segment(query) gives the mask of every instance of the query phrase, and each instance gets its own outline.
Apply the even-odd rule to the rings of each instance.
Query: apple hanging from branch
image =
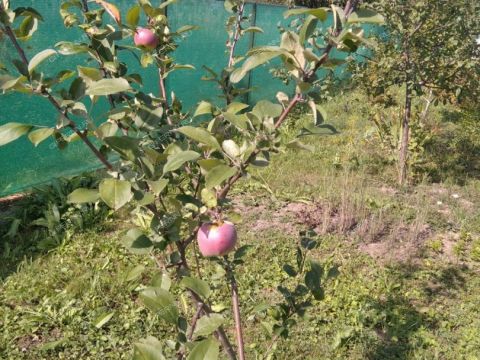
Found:
[[[136,29],[134,37],[134,42],[136,46],[142,46],[150,50],[151,50],[155,49],[158,45],[159,44],[159,40],[157,36],[152,30],[146,28],[142,28],[140,27]]]
[[[235,225],[232,222],[225,221],[214,223],[206,223],[201,226],[197,234],[197,239],[200,251],[203,256],[207,257],[222,256],[227,254],[234,249],[237,241],[237,234]]]

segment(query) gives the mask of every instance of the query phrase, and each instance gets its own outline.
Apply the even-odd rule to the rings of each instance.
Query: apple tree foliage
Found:
[[[425,117],[431,104],[435,105],[441,102],[478,101],[479,91],[480,65],[479,46],[476,41],[480,33],[480,5],[479,1],[455,0],[375,0],[369,4],[386,18],[385,29],[370,61],[366,63],[366,70],[359,73],[359,82],[372,99],[372,111],[377,118],[376,123],[380,122],[385,109],[396,104],[392,96],[392,88],[403,87],[405,96],[402,105],[401,134],[398,142],[399,183],[404,184],[407,179],[409,160],[408,150],[411,145],[411,128],[413,120],[420,120]],[[422,97],[428,99],[422,108],[414,106]]]
[[[331,50],[352,52],[365,42],[360,24],[382,20],[373,11],[356,8],[359,1],[351,0],[342,8],[336,6],[314,9],[296,8],[285,12],[285,18],[302,18],[302,26],[296,31],[283,31],[279,46],[256,47],[244,54],[237,54],[236,45],[242,36],[261,29],[248,27],[243,1],[227,0],[224,7],[231,15],[226,25],[228,62],[223,69],[206,69],[208,80],[217,82],[225,101],[221,106],[202,100],[194,111],[186,111],[175,93],[167,94],[165,81],[174,71],[188,71],[192,66],[175,62],[175,51],[184,33],[195,30],[195,26],[186,25],[174,30],[169,24],[165,9],[176,1],[170,0],[157,5],[148,0],[139,0],[123,15],[113,2],[77,0],[64,1],[59,10],[67,29],[76,27],[86,35],[78,42],[59,42],[53,49],[45,49],[29,59],[23,50],[23,43],[29,40],[42,22],[49,21],[33,8],[13,8],[15,1],[0,0],[0,32],[12,44],[18,55],[12,64],[1,64],[0,86],[3,93],[15,92],[42,97],[58,112],[58,120],[50,126],[39,126],[13,121],[0,127],[0,146],[26,135],[35,146],[52,137],[61,149],[73,141],[82,141],[105,167],[107,173],[97,189],[77,189],[68,196],[71,203],[93,203],[101,201],[116,211],[127,206],[142,221],[135,221],[121,241],[133,253],[153,257],[160,270],[150,283],[136,290],[143,304],[172,330],[165,340],[151,336],[134,344],[134,359],[162,359],[174,355],[180,359],[216,359],[222,350],[230,360],[238,358],[225,329],[228,319],[211,305],[212,289],[227,281],[232,287],[233,313],[240,314],[234,273],[247,249],[244,245],[230,256],[215,259],[220,276],[201,277],[193,259],[199,256],[194,240],[201,223],[223,219],[237,220],[238,215],[227,195],[238,179],[248,178],[248,170],[253,166],[267,166],[272,155],[282,149],[279,130],[291,111],[299,104],[308,103],[313,111],[314,126],[321,126],[325,115],[320,105],[315,103],[314,83],[321,81],[316,74],[324,66],[332,67]],[[297,264],[284,264],[284,271],[299,284],[293,288],[280,284],[278,288],[284,300],[258,310],[273,340],[287,335],[289,330],[312,302],[321,300],[323,295],[322,280],[334,274],[307,255],[317,244],[304,233],[297,248]],[[275,58],[279,59],[296,88],[294,94],[278,94],[279,103],[263,100],[251,106],[241,102],[241,97],[247,90],[237,85],[249,72]],[[121,59],[124,52],[134,53],[143,67],[153,67],[158,74],[160,92],[155,94],[143,87],[141,74],[131,72]],[[91,65],[49,74],[42,73],[42,63],[50,57],[59,55],[88,57]],[[159,39],[159,46],[153,50],[133,46],[132,38],[138,26],[151,28]],[[318,23],[326,21],[329,15],[335,19],[327,35],[320,41],[311,37]],[[89,109],[103,100],[109,104],[107,120],[100,124]],[[240,320],[235,315],[238,356],[244,359]],[[306,148],[301,142],[295,141],[287,147]]]

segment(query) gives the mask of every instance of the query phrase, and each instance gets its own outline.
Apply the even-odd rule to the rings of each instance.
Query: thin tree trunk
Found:
[[[402,134],[400,150],[399,155],[399,183],[402,187],[407,182],[408,165],[408,152],[410,132],[410,125],[412,102],[412,83],[411,76],[407,75],[406,91],[405,98],[405,109],[402,124]]]

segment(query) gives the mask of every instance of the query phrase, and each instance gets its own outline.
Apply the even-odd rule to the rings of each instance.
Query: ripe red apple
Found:
[[[136,46],[142,46],[149,49],[153,49],[157,47],[159,42],[159,40],[157,36],[152,30],[144,28],[137,28],[135,32],[134,38],[134,42]]]
[[[219,256],[225,255],[235,248],[237,237],[235,225],[230,222],[224,221],[225,222],[213,223],[206,223],[201,226],[197,234],[197,240],[201,254],[206,257]]]

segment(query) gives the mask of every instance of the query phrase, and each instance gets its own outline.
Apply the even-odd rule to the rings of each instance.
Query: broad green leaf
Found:
[[[319,263],[314,261],[310,261],[310,270],[306,273],[305,278],[305,284],[312,294],[316,300],[322,300],[324,295],[323,290],[321,286],[321,281],[323,274],[323,268]]]
[[[98,317],[97,318],[94,323],[96,328],[99,329],[101,328],[109,322],[114,315],[116,313],[112,312],[109,312],[111,313],[106,313],[102,314]]]
[[[139,22],[140,14],[140,10],[141,10],[140,6],[136,5],[131,8],[130,8],[128,12],[127,11],[126,20],[127,24],[134,28],[136,28]]]
[[[53,134],[55,130],[52,128],[40,128],[29,133],[28,137],[35,147],[45,140]]]
[[[31,74],[36,67],[44,61],[50,57],[57,54],[56,50],[50,49],[46,49],[35,55],[30,61],[28,65],[28,72]]]
[[[309,39],[315,30],[318,23],[318,19],[314,16],[313,15],[309,15],[305,20],[299,32],[299,41],[302,46],[308,38]]]
[[[248,57],[242,65],[242,67],[238,68],[231,73],[230,80],[233,83],[237,83],[241,81],[245,77],[248,72],[257,67],[264,64],[269,61],[283,53],[280,49],[275,51],[260,51]]]
[[[168,156],[168,160],[163,169],[164,174],[168,172],[174,171],[178,169],[182,166],[187,162],[197,160],[200,156],[200,154],[196,152],[192,151],[184,151]]]
[[[82,53],[86,53],[90,50],[88,46],[83,44],[77,44],[75,43],[62,41],[56,44],[55,45],[55,46],[58,50],[59,53],[63,55],[73,55]]]
[[[99,200],[100,196],[98,190],[94,189],[79,188],[79,189],[74,190],[73,192],[68,195],[68,203],[74,203],[78,204],[83,203],[93,203]]]
[[[112,137],[107,137],[103,139],[105,143],[124,158],[131,161],[135,161],[141,154],[139,147],[139,140],[126,136],[114,136]]]
[[[210,287],[209,287],[208,283],[202,280],[186,276],[181,280],[180,285],[182,287],[189,289],[193,291],[197,294],[203,299],[205,300],[209,298],[211,291]]]
[[[214,136],[209,133],[206,129],[198,127],[185,126],[176,130],[193,140],[206,145],[212,148],[218,150],[222,150],[220,145]]]
[[[14,77],[7,75],[1,75],[0,78],[0,90],[5,91],[15,88],[17,88],[17,86],[21,86],[22,83],[28,79],[24,76]]]
[[[211,334],[220,327],[224,323],[225,319],[219,314],[209,314],[211,315],[206,315],[200,318],[197,323],[194,333],[195,336],[207,336]]]
[[[162,273],[158,273],[154,275],[151,282],[153,288],[154,287],[158,287],[163,289],[167,291],[169,291],[170,288],[172,284],[172,281],[169,276],[168,273],[164,272]]]
[[[368,9],[359,9],[355,11],[348,17],[347,22],[350,23],[362,23],[379,24],[383,24],[386,22],[385,21],[384,17],[380,14],[372,10]]]
[[[201,192],[201,199],[204,204],[210,209],[216,208],[218,204],[216,195],[215,191],[210,189],[204,188]]]
[[[213,107],[211,103],[205,101],[201,101],[197,107],[193,117],[195,117],[207,114],[212,114],[213,108]]]
[[[126,274],[125,279],[128,282],[130,282],[138,280],[141,278],[145,270],[145,266],[141,265],[137,265],[132,268],[130,268]]]
[[[304,8],[300,8],[302,9],[294,9],[288,10],[284,13],[284,17],[287,18],[291,16],[301,15],[305,15],[306,14],[311,15],[322,21],[328,20],[327,19],[328,15],[328,11],[331,9],[325,8],[310,9]]]
[[[227,107],[226,112],[233,114],[236,114],[248,108],[250,106],[247,104],[236,102],[231,102]]]
[[[100,183],[99,190],[101,199],[110,207],[116,211],[122,207],[132,199],[133,195],[130,182],[124,180],[110,179],[105,179]]]
[[[163,289],[159,288],[148,288],[140,293],[140,297],[146,307],[156,314],[161,318],[171,324],[176,325],[178,317],[178,310],[175,304],[173,296],[167,291]]]
[[[214,338],[210,338],[205,340],[198,342],[192,350],[186,360],[217,360],[219,355],[219,343]]]
[[[244,129],[244,130],[248,129],[248,119],[245,114],[242,114],[238,115],[228,112],[224,112],[223,115],[225,119],[226,120],[230,123],[236,127],[240,129]]]
[[[15,140],[29,132],[33,126],[25,124],[11,122],[4,125],[0,126],[0,147]]]
[[[229,139],[222,142],[222,148],[226,154],[232,158],[237,158],[241,153],[239,146],[236,144],[234,140]]]
[[[265,100],[260,100],[256,105],[252,111],[253,115],[254,114],[260,119],[267,117],[271,117],[275,118],[279,117],[282,113],[283,112],[283,108],[281,105],[272,103],[272,102]]]
[[[157,181],[147,181],[148,184],[151,190],[155,195],[159,195],[166,187],[168,185],[169,181],[168,179],[161,179]]]
[[[131,252],[138,255],[145,255],[149,254],[153,247],[153,243],[144,233],[141,229],[137,228],[133,228],[128,231],[122,238],[122,244]]]
[[[113,79],[104,79],[88,84],[86,91],[86,95],[105,96],[122,92],[126,91],[131,89],[128,81],[122,78],[115,78]]]
[[[236,174],[238,170],[236,168],[230,167],[226,165],[218,165],[209,171],[206,176],[206,188],[210,189],[220,185],[225,181]]]
[[[134,343],[134,349],[133,360],[166,360],[163,354],[162,349],[162,345],[160,341],[154,337],[150,336],[145,339],[142,339],[138,342]]]
[[[92,82],[93,81],[98,81],[102,79],[103,77],[101,72],[99,69],[95,68],[81,66],[77,66],[78,72],[80,77],[86,81],[88,83]]]
[[[23,41],[25,41],[29,39],[34,33],[38,28],[38,20],[36,17],[32,16],[26,16],[18,28],[14,31],[17,38]]]

